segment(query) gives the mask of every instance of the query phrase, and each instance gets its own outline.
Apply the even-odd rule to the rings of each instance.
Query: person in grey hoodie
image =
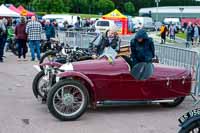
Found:
[[[149,63],[147,62],[152,62],[154,57],[155,57],[155,49],[153,39],[149,37],[148,36],[145,30],[142,29],[138,31],[135,36],[131,41],[131,57],[133,65],[133,66],[137,64],[138,63],[145,62]]]

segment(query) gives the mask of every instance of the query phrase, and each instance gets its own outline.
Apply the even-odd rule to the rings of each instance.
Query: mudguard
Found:
[[[186,113],[182,116],[179,118],[180,125],[178,125],[182,128],[187,128],[190,124],[200,121],[200,108],[199,108],[192,110]]]
[[[186,128],[187,127],[194,122],[200,121],[200,115],[192,117],[183,123],[179,125],[181,128]]]
[[[63,64],[56,62],[46,62],[48,63],[43,63],[39,65],[42,66],[46,66],[57,67],[61,67]]]
[[[90,86],[92,90],[91,89],[92,93],[93,97],[92,95],[93,99],[92,97],[94,103],[96,103],[96,97],[97,99],[96,94],[95,87],[92,81],[85,75],[79,72],[71,71],[65,71],[67,72],[60,73],[56,76],[60,78],[60,79],[70,77],[78,77],[86,81]]]

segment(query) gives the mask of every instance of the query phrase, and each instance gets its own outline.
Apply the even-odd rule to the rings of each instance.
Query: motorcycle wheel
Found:
[[[41,64],[47,61],[48,62],[53,61],[55,59],[57,52],[55,51],[49,51],[45,53],[44,54],[41,58],[39,64]],[[43,67],[41,66],[40,67],[43,71]]]
[[[175,99],[174,102],[170,103],[160,103],[161,106],[166,107],[170,107],[168,108],[172,107],[176,107],[182,103],[184,101],[185,97],[179,97]]]
[[[181,128],[179,132],[180,133],[199,133],[200,132],[200,128],[199,121],[196,121],[190,124],[185,128]]]
[[[45,93],[43,89],[42,91],[42,87],[41,89],[39,85],[41,80],[45,80],[43,79],[45,75],[44,71],[40,71],[35,77],[32,84],[32,88],[34,96],[38,99],[40,97],[42,99],[46,98],[46,94]],[[44,88],[45,86],[45,84],[48,85],[46,84],[48,83],[44,83],[43,86]]]
[[[62,121],[69,121],[78,119],[79,117],[83,115],[83,114],[86,110],[89,102],[89,95],[88,91],[85,87],[84,85],[77,81],[73,80],[61,80],[61,81],[54,85],[51,90],[48,94],[47,105],[48,103],[48,108],[51,114],[56,118]]]
[[[10,44],[10,48],[12,53],[16,56],[18,56],[18,51],[16,42],[14,42]]]

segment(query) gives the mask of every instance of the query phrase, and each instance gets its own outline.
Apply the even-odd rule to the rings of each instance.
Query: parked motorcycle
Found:
[[[180,133],[200,133],[200,108],[198,108],[193,110],[192,110],[186,113],[182,116],[179,119],[179,121],[180,125],[179,125],[181,128],[179,132]]]
[[[42,53],[44,53],[42,57],[41,58],[40,62],[39,62],[40,64],[44,62],[45,62],[46,58],[48,63],[48,61],[52,61],[62,49],[64,46],[64,44],[59,44],[59,41],[57,39],[53,38],[49,39],[51,40],[42,40],[41,43],[41,48],[40,48]]]
[[[17,43],[15,38],[7,40],[6,51],[8,52],[9,51],[13,53],[14,55],[18,56],[18,48]]]

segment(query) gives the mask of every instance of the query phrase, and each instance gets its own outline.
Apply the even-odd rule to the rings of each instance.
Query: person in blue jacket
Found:
[[[46,37],[49,42],[50,38],[55,38],[55,30],[53,26],[48,19],[47,21],[46,19],[45,31]]]
[[[135,36],[131,41],[131,57],[133,65],[133,66],[137,64],[138,63],[145,62],[147,63],[152,62],[152,61],[155,56],[155,49],[153,39],[149,37],[148,36],[145,30],[143,29],[142,29],[138,31]]]

